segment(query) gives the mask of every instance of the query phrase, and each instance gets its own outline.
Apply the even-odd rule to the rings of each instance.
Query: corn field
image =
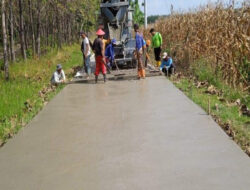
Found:
[[[192,63],[202,58],[206,59],[216,75],[219,71],[226,83],[227,83],[234,87],[248,88],[250,80],[250,8],[249,4],[245,2],[242,7],[237,9],[232,6],[226,8],[221,5],[218,5],[212,8],[204,8],[194,13],[178,14],[174,14],[164,19],[160,19],[155,23],[154,28],[163,35],[163,48],[169,51],[170,54],[176,61],[177,66],[187,69],[190,65]],[[149,38],[148,30],[143,33]]]

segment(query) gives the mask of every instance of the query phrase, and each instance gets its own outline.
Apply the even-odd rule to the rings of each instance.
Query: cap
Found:
[[[111,40],[112,45],[113,44],[116,44],[116,39],[115,38]]]
[[[165,51],[163,54],[163,59],[165,59],[168,55],[167,51],[166,53]]]
[[[60,64],[59,63],[56,67],[57,71],[58,70],[62,69],[62,65]]]

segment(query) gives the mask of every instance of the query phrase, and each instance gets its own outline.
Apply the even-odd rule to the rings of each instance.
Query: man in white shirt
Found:
[[[87,78],[89,78],[91,74],[91,67],[90,62],[91,52],[90,43],[88,38],[86,34],[87,33],[81,32],[81,36],[83,40],[82,42],[82,46],[81,49],[83,54],[84,62],[84,69],[87,74]]]
[[[60,84],[65,83],[66,79],[65,74],[62,68],[62,66],[63,65],[59,64],[56,66],[56,70],[52,76],[51,81],[51,82],[53,85],[57,85]]]

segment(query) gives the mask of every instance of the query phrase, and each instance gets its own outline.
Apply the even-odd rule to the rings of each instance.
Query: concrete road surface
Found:
[[[49,103],[37,117],[13,139],[0,149],[0,190],[7,190],[248,190],[250,186],[250,159],[220,128],[203,110],[192,102],[181,92],[162,76],[139,81],[115,81],[97,85],[89,84],[77,84],[69,85],[56,97]]]

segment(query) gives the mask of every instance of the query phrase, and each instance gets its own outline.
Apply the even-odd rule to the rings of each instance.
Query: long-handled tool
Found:
[[[102,61],[109,73],[112,74],[107,64],[105,63],[107,62]]]
[[[148,53],[146,51],[146,60],[149,61],[149,65],[148,63],[147,66],[151,71],[149,72],[158,72],[155,68],[155,66],[152,62],[150,58]]]
[[[121,73],[117,64],[116,60],[114,60],[115,65],[117,70],[119,73],[116,75],[114,76],[122,76],[126,74],[122,73]]]

